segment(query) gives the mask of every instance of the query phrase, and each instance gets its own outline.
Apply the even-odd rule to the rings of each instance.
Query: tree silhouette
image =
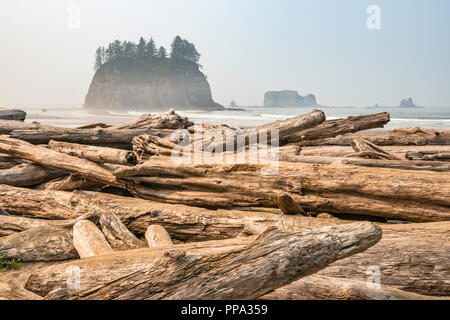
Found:
[[[100,68],[103,64],[103,54],[102,47],[100,47],[96,50],[95,65],[94,67],[95,71],[96,71],[100,69]]]
[[[137,46],[137,57],[141,58],[145,56],[146,52],[146,44],[147,46],[145,39],[142,37],[140,37],[139,42]]]
[[[167,53],[166,49],[162,46],[159,47],[161,48],[159,48],[157,56],[162,59],[168,58],[167,57]]]
[[[151,37],[147,44],[146,49],[146,56],[148,57],[152,57],[156,56],[157,52],[157,49],[154,41]]]
[[[180,36],[176,36],[173,41],[171,45],[171,53],[170,55],[171,59],[178,60],[186,60],[191,61],[197,64],[200,58],[200,55],[196,49],[194,44],[186,40],[181,38]]]

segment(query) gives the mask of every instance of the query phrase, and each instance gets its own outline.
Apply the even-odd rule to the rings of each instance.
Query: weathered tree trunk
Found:
[[[417,146],[436,145],[450,145],[450,137],[442,135],[438,132],[437,133],[415,134],[404,134],[392,132],[380,132],[382,133],[358,134],[355,135],[351,134],[341,135],[334,138],[324,138],[310,139],[301,142],[303,146],[317,146],[334,145],[349,146],[354,139],[363,137],[365,139],[378,146],[404,146],[413,145]]]
[[[261,165],[170,165],[169,160],[154,159],[135,167],[122,167],[115,170],[114,174],[118,177],[135,182],[128,187],[131,192],[143,198],[171,203],[182,203],[195,206],[212,207],[260,206],[267,207],[277,207],[276,196],[281,193],[288,194],[307,211],[351,214],[351,213],[377,216],[391,219],[406,220],[421,222],[446,220],[450,217],[448,191],[450,187],[450,177],[438,173],[398,170],[380,168],[376,169],[356,166],[345,166],[341,165],[323,166],[299,163],[291,163],[279,162],[278,173],[271,175],[261,175]]]
[[[450,152],[429,151],[421,151],[417,152],[407,152],[405,156],[406,159],[411,160],[433,161],[443,161],[450,162]]]
[[[16,215],[48,219],[74,219],[87,212],[95,212],[100,215],[106,213],[115,213],[134,234],[143,235],[149,225],[158,224],[165,228],[173,239],[184,241],[197,241],[214,240],[259,234],[269,227],[276,226],[286,231],[301,230],[308,228],[344,223],[346,222],[338,219],[318,219],[301,216],[283,216],[267,212],[232,210],[210,210],[202,208],[195,208],[183,205],[173,205],[135,198],[131,198],[96,192],[70,192],[47,190],[33,190],[0,185],[0,205],[11,214]]]
[[[358,159],[349,158],[345,159],[341,159],[343,164],[362,166],[370,167],[389,168],[403,170],[421,170],[441,172],[450,172],[450,165],[448,162],[438,161],[423,161],[393,160],[378,160]]]
[[[317,126],[304,130],[295,132],[289,136],[287,143],[300,142],[304,143],[305,141],[323,139],[333,137],[347,133],[353,133],[358,131],[376,128],[383,128],[385,124],[389,122],[390,118],[388,113],[383,112],[381,113],[358,116],[353,116],[346,118],[334,120],[328,120]]]
[[[150,134],[163,137],[171,133],[173,130],[161,129],[132,129],[124,130],[98,129],[79,129],[57,128],[39,128],[41,129],[27,130],[15,130],[10,132],[10,137],[13,138],[23,140],[33,144],[47,144],[50,140],[92,145],[97,146],[105,146],[114,148],[131,149],[132,145],[132,139],[136,136],[144,134]]]
[[[27,123],[20,121],[0,120],[0,134],[8,134],[15,130],[30,130],[51,129],[57,129],[59,128],[57,127],[47,125],[43,125],[39,123],[34,122],[32,123]],[[64,128],[60,128],[58,129],[63,129]]]
[[[172,152],[177,146],[177,145],[166,138],[160,138],[156,136],[148,135],[141,135],[133,138],[132,145],[133,143],[133,151],[137,157],[139,164],[148,160],[153,156],[158,156],[162,155],[167,156],[171,156]]]
[[[5,120],[13,120],[24,121],[26,117],[27,113],[21,110],[13,109],[9,110],[0,110],[0,119]]]
[[[137,119],[132,121],[123,123],[109,128],[115,130],[132,129],[186,129],[194,124],[187,119],[189,118],[179,116],[172,108],[167,114],[144,114]]]
[[[82,175],[87,177],[91,180],[97,181],[105,184],[118,185],[116,178],[107,170],[93,162],[64,154],[42,147],[33,145],[24,141],[14,139],[4,136],[0,136],[0,152],[3,152],[15,157],[32,161],[44,165],[60,169],[70,173]]]
[[[100,221],[99,221],[101,229],[107,240],[113,249],[124,250],[142,248],[146,246],[144,242],[138,239],[134,234],[130,232],[122,222],[119,217],[112,213],[105,213],[100,216]]]
[[[0,154],[0,170],[2,170],[9,169],[18,165],[22,163],[22,160],[14,158],[8,155],[2,154]]]
[[[0,256],[9,259],[14,259],[25,262],[40,261],[55,261],[78,258],[78,255],[72,243],[73,239],[72,226],[77,223],[81,219],[74,219],[70,221],[62,221],[59,223],[53,223],[46,225],[35,227],[18,233],[14,233],[4,237],[0,237]],[[97,219],[94,214],[84,215],[84,218]]]
[[[72,299],[232,299],[253,299],[304,276],[312,274],[323,268],[332,262],[365,250],[379,241],[381,237],[381,229],[372,223],[356,223],[346,225],[316,229],[307,232],[285,233],[274,228],[266,230],[255,242],[245,248],[221,254],[200,256],[187,253],[183,250],[170,250],[154,264],[107,283],[76,293],[62,297]]]
[[[399,158],[389,153],[370,142],[366,140],[361,138],[357,138],[352,141],[351,144],[352,147],[356,152],[355,156],[368,159],[375,159],[396,160],[400,160]]]
[[[381,284],[391,286],[403,290],[426,295],[443,296],[450,296],[450,284],[448,280],[450,276],[450,222],[438,222],[432,223],[387,225],[383,226],[383,239],[376,245],[365,252],[332,264],[320,273],[320,275],[339,278],[366,281],[369,276],[367,272],[369,267],[373,270],[379,267]]]
[[[57,169],[43,166],[36,164],[24,163],[16,166],[12,168],[4,170],[0,170],[0,184],[4,184],[13,186],[24,187],[28,187],[36,185],[65,175],[65,172]]]
[[[316,275],[312,275],[296,281],[284,287],[279,288],[273,292],[259,298],[265,300],[420,300],[441,299],[443,298],[422,295],[401,290],[391,287],[383,285],[371,287],[367,282],[356,280],[335,278]]]
[[[82,158],[95,162],[100,163],[108,163],[126,165],[137,165],[137,160],[136,155],[131,151],[124,150],[105,147],[91,146],[79,144],[63,142],[59,141],[49,141],[48,145],[50,149],[52,149],[58,152],[67,154],[75,157]]]
[[[99,230],[95,224],[88,220],[81,220],[76,223],[73,227],[73,244],[78,254],[81,259],[95,256],[102,255],[111,254],[113,250],[107,241],[103,233]]]
[[[108,255],[80,260],[74,260],[52,265],[32,272],[25,285],[27,289],[41,296],[52,296],[56,298],[66,296],[75,292],[72,290],[66,290],[66,283],[68,276],[66,272],[67,268],[76,266],[79,267],[84,280],[80,282],[80,290],[86,290],[111,281],[129,274],[143,269],[151,265],[157,261],[168,251],[174,249],[180,249],[192,254],[205,255],[209,255],[223,253],[244,248],[257,238],[255,237],[244,238],[235,238],[223,240],[204,241],[200,242],[182,244],[166,247],[147,248],[123,251],[117,251]]]

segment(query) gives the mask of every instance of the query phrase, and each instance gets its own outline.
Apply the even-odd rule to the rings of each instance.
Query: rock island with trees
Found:
[[[101,46],[96,50],[94,67],[95,74],[86,97],[85,104],[86,108],[92,108],[110,110],[157,111],[169,108],[184,109],[201,109],[220,110],[224,108],[213,101],[209,84],[204,74],[199,70],[203,67],[199,64],[200,55],[194,44],[177,35],[171,44],[170,53],[162,46],[158,47],[153,38],[147,40],[141,37],[138,42],[115,40],[106,46]]]

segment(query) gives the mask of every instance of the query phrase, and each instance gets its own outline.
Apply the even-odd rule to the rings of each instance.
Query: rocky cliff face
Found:
[[[174,61],[170,59],[143,59],[117,58],[104,64],[95,74],[85,100],[85,107],[109,110],[120,109],[146,111],[165,110],[170,108],[179,109],[196,109],[223,110],[222,106],[213,101],[209,84],[204,75],[195,64],[187,61]]]
[[[317,104],[316,99],[314,95],[310,94],[304,97],[299,95],[297,91],[286,90],[284,91],[269,91],[265,93],[264,98],[264,107],[295,107],[316,106]]]

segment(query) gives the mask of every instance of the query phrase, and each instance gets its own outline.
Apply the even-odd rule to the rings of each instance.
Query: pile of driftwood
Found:
[[[431,299],[450,295],[450,133],[411,128],[382,132],[358,132],[383,126],[390,120],[387,112],[328,121],[322,111],[314,110],[308,114],[250,129],[206,125],[198,126],[171,110],[167,114],[142,116],[136,120],[114,126],[96,124],[74,129],[0,119],[0,258],[23,262],[21,270],[0,274],[0,297],[22,299]],[[265,162],[252,161],[264,154],[277,156]]]

